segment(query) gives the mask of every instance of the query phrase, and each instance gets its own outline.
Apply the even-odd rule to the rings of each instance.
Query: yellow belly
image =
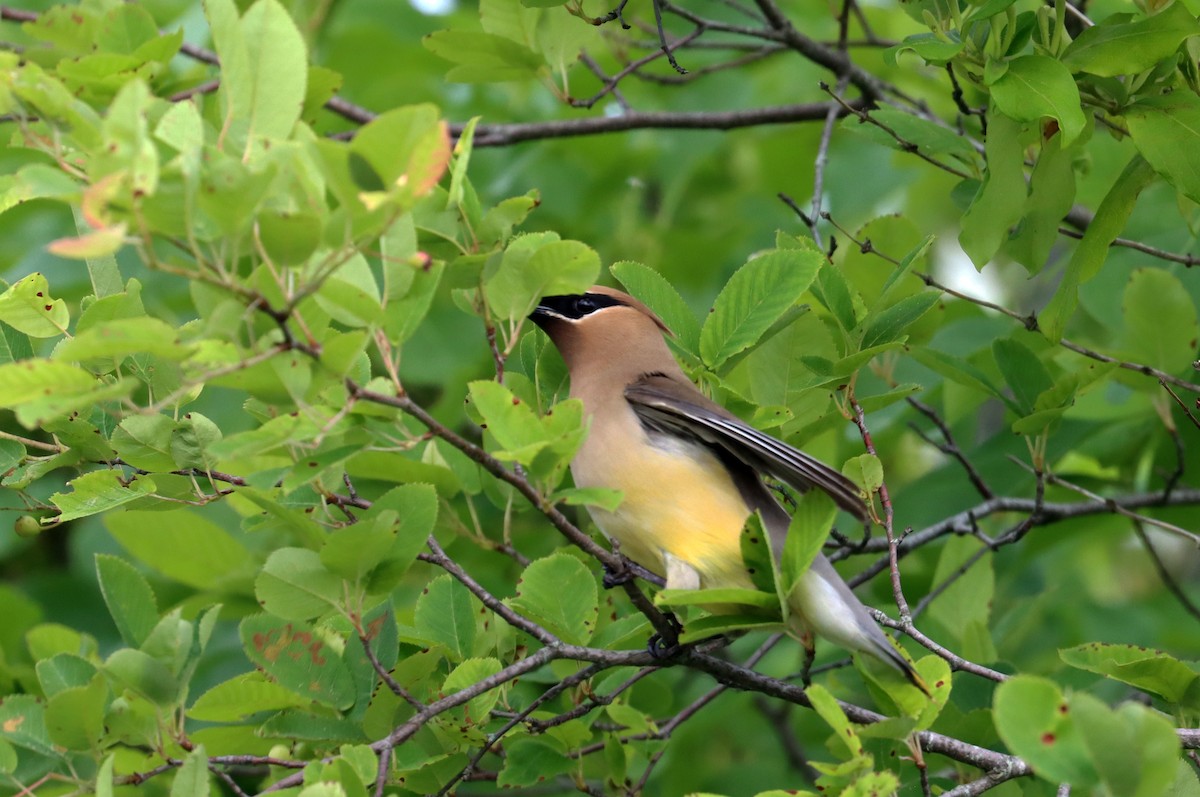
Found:
[[[593,508],[590,513],[606,536],[615,541],[626,556],[660,575],[665,575],[667,554],[690,566],[700,575],[702,587],[751,587],[740,552],[740,533],[750,512],[724,466],[704,446],[682,443],[640,449],[636,458],[609,451],[590,459],[600,465],[587,470],[575,469],[576,482],[581,486],[601,486],[622,490],[625,499],[614,513]]]

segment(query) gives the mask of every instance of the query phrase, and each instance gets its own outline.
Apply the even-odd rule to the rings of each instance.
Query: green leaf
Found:
[[[93,656],[97,651],[97,644],[94,638],[57,623],[42,623],[28,630],[25,635],[25,644],[31,656],[38,660],[50,657],[58,653],[63,652],[85,656]]]
[[[239,21],[231,0],[205,0],[217,51],[222,63],[221,93],[226,123],[248,150],[251,142],[260,147],[265,139],[287,139],[300,116],[306,95],[307,55],[303,38],[289,14],[277,0],[257,0]]]
[[[7,324],[0,322],[0,365],[6,364],[30,358],[33,356],[32,345],[28,336],[16,330]]]
[[[119,6],[106,13],[97,32],[96,47],[102,51],[127,54],[134,54],[140,47],[158,36],[158,30],[153,17],[144,8],[138,7]]]
[[[141,574],[130,564],[115,556],[103,554],[96,554],[96,568],[102,595],[123,640],[129,647],[140,647],[159,621],[156,598],[150,586]]]
[[[115,470],[100,470],[85,474],[70,481],[67,486],[71,488],[70,493],[56,493],[49,499],[61,512],[55,519],[62,522],[105,512],[153,493],[157,486],[147,476],[135,476],[127,483],[123,481],[119,472]]]
[[[49,698],[46,704],[45,715],[46,728],[50,739],[56,744],[71,750],[83,751],[95,749],[105,731],[104,722],[104,707],[109,694],[108,682],[103,675],[96,674],[87,686],[72,687],[61,691]]]
[[[899,293],[905,290],[903,278],[911,273],[913,266],[925,257],[935,240],[935,236],[928,235],[905,255],[893,271],[889,274],[880,291],[879,296],[871,310],[888,307],[897,303],[892,299]],[[957,135],[955,139],[962,140]]]
[[[769,538],[760,515],[756,513],[748,517],[740,536],[740,548],[745,566],[752,583],[760,591],[781,596],[777,586],[775,572],[777,567]]]
[[[76,335],[84,334],[96,326],[110,321],[145,317],[147,314],[141,298],[142,288],[141,283],[135,279],[130,279],[125,290],[96,300],[86,305],[79,317],[76,327]]]
[[[338,321],[348,326],[359,327],[382,323],[384,318],[381,295],[373,273],[365,257],[356,253],[351,257],[319,287],[316,297],[322,308]]]
[[[80,362],[93,358],[110,357],[121,358],[138,353],[148,353],[170,360],[183,360],[191,354],[192,348],[181,344],[177,341],[178,329],[156,318],[144,317],[101,322],[70,339],[63,341],[55,350],[54,359]]]
[[[622,261],[612,265],[609,270],[615,278],[619,280],[629,293],[650,307],[676,336],[681,347],[689,353],[697,354],[700,340],[700,325],[694,314],[673,286],[661,274],[642,264],[632,261]]]
[[[1026,55],[1011,59],[1004,74],[991,85],[991,95],[996,107],[1005,115],[1018,121],[1038,122],[1046,116],[1057,120],[1063,138],[1062,146],[1069,146],[1083,130],[1086,123],[1077,86],[1068,69],[1056,59],[1043,55]],[[994,131],[989,129],[989,139]]]
[[[775,611],[779,609],[779,600],[775,594],[752,589],[738,588],[691,589],[663,589],[655,597],[656,605],[673,607],[684,606],[714,606],[724,604],[765,609]]]
[[[443,575],[430,582],[417,600],[414,617],[417,630],[429,641],[443,646],[447,651],[451,660],[460,661],[470,657],[474,648],[476,632],[476,614],[471,594],[466,587],[448,575]]]
[[[420,104],[393,109],[381,114],[359,130],[351,143],[346,166],[354,186],[352,199],[356,205],[369,209],[386,200],[406,210],[433,188],[444,173],[450,161],[451,153],[448,131],[435,105]],[[344,192],[346,175],[339,175],[339,181]]]
[[[20,423],[30,429],[42,425],[52,417],[67,414],[74,410],[89,409],[100,401],[122,396],[132,391],[135,385],[131,379],[106,384],[88,372],[74,365],[42,359],[29,359],[0,366],[0,407],[15,409]]]
[[[481,380],[470,383],[468,387],[470,399],[486,423],[486,427],[505,451],[513,458],[526,464],[532,461],[533,456],[549,442],[547,431],[531,407],[519,399],[505,386],[491,380]]]
[[[684,633],[679,636],[680,643],[689,644],[718,635],[729,634],[737,634],[762,630],[778,631],[783,621],[779,611],[769,612],[758,611],[747,613],[723,613],[698,619],[688,619]]]
[[[0,440],[0,477],[4,477],[8,475],[25,460],[27,452],[23,444],[15,441],[7,440]]]
[[[1135,145],[1154,170],[1181,193],[1194,201],[1200,201],[1200,106],[1200,99],[1194,94],[1182,91],[1163,96],[1147,97],[1130,106],[1124,114]]]
[[[260,212],[256,220],[259,232],[259,236],[266,254],[278,265],[292,267],[304,264],[316,250],[321,240],[321,220],[316,214],[267,209]]]
[[[300,548],[283,548],[273,552],[267,560],[255,582],[255,593],[261,605],[270,613],[287,620],[302,621],[317,617],[341,606],[345,598],[341,578],[326,568],[317,552]]]
[[[109,754],[104,760],[97,773],[95,788],[95,797],[113,797],[115,754]]]
[[[398,518],[398,524],[394,530],[392,545],[378,567],[369,576],[368,593],[375,594],[390,591],[414,562],[418,554],[425,548],[429,536],[433,531],[438,514],[438,496],[434,488],[426,484],[408,484],[393,488],[375,500],[373,506],[360,517],[360,522],[376,522],[379,517],[385,514],[395,514]]]
[[[284,738],[300,741],[309,741],[349,743],[364,743],[368,741],[362,730],[362,723],[346,719],[291,709],[287,709],[273,716],[257,730],[263,736],[269,738]],[[345,792],[339,783],[327,783],[306,787],[301,794],[335,794],[345,797]]]
[[[303,119],[312,123],[320,110],[342,87],[344,80],[342,74],[326,67],[314,65],[309,65],[305,89],[305,96],[302,114]]]
[[[45,722],[45,707],[34,695],[18,694],[10,694],[0,704],[0,738],[16,746],[44,755],[52,756],[56,754],[52,743],[48,735]]]
[[[484,291],[490,309],[495,317],[505,320],[514,320],[527,317],[544,295],[582,294],[595,283],[600,271],[599,257],[593,249],[577,241],[554,240],[543,234],[515,238],[505,252],[496,271],[485,283]]]
[[[417,330],[428,314],[445,268],[445,263],[437,262],[428,268],[414,269],[412,284],[401,300],[389,299],[387,306],[387,316],[385,322],[385,328],[392,343],[398,345],[409,339]]]
[[[534,785],[560,774],[569,772],[577,766],[577,762],[566,755],[547,739],[539,738],[528,738],[506,745],[507,757],[495,784],[502,788],[516,788]]]
[[[1040,778],[1056,783],[1068,783],[1077,788],[1089,788],[1099,780],[1094,765],[1068,703],[1059,689],[1053,682],[1037,676],[1017,675],[998,686],[995,692],[993,711],[997,731],[1010,750],[1028,762]]]
[[[575,557],[565,553],[557,553],[533,562],[526,568],[517,584],[517,592],[509,602],[512,607],[569,644],[585,645],[595,632],[598,615],[598,596],[595,579],[584,565]]]
[[[286,621],[264,614],[244,618],[239,627],[243,647],[250,660],[264,671],[281,686],[301,696],[341,710],[349,708],[356,698],[353,680],[342,659],[339,649],[344,641],[339,639],[337,646],[331,645],[325,636],[331,632],[303,622]]]
[[[882,464],[877,456],[870,454],[862,454],[847,460],[841,471],[859,486],[868,495],[879,489],[884,484],[884,476]]]
[[[945,584],[952,578],[956,579],[946,587],[929,606],[929,615],[950,632],[958,636],[958,649],[973,661],[989,662],[997,658],[988,627],[992,605],[995,595],[995,577],[991,552],[986,550],[981,542],[969,536],[949,538],[942,550],[931,583],[935,585]],[[976,559],[963,574],[959,572],[972,558]]]
[[[331,534],[322,548],[319,558],[322,565],[337,576],[353,583],[361,582],[377,567],[381,565],[395,544],[399,517],[393,510],[376,514],[371,520],[363,520],[338,530]]]
[[[523,222],[540,203],[540,197],[537,189],[532,189],[524,195],[509,198],[502,201],[492,208],[486,211],[480,224],[479,233],[481,240],[493,240],[499,243],[506,243],[512,235],[513,228]]]
[[[771,326],[795,304],[813,281],[824,262],[824,255],[808,250],[777,249],[751,260],[735,273],[719,294],[701,330],[699,345],[700,354],[708,366],[715,370],[736,354],[753,346]]]
[[[471,404],[480,414],[489,433],[494,437],[502,449],[494,454],[501,459],[515,461],[528,466],[541,462],[536,475],[547,474],[552,466],[563,466],[574,454],[583,439],[582,404],[577,400],[567,400],[556,405],[552,413],[540,418],[536,415],[531,407],[516,396],[505,386],[493,381],[480,380],[468,384]],[[552,454],[547,465],[547,458],[537,459],[545,450]]]
[[[1074,205],[1076,182],[1074,163],[1080,145],[1064,148],[1061,136],[1053,136],[1048,140],[1042,140],[1042,148],[1030,179],[1030,189],[1019,228],[1009,241],[1005,252],[1024,265],[1030,274],[1037,274],[1046,263],[1059,236],[1058,229],[1060,222]]]
[[[293,539],[311,548],[315,548],[324,543],[327,533],[323,527],[312,519],[301,507],[293,508],[282,503],[277,492],[262,491],[247,487],[241,488],[236,492],[234,500],[244,499],[263,511],[254,521],[247,523],[247,529],[259,532],[270,531],[286,534],[288,539]]]
[[[840,268],[832,264],[825,264],[820,270],[813,288],[813,293],[826,309],[828,309],[843,331],[848,332],[856,328],[858,324],[855,302],[856,297]]]
[[[262,672],[255,671],[236,676],[213,687],[199,697],[187,711],[188,716],[193,719],[211,722],[239,722],[256,713],[303,706],[308,704],[304,698],[270,680]]]
[[[38,40],[51,43],[68,52],[79,54],[91,51],[95,45],[100,19],[98,13],[79,14],[77,9],[70,9],[66,6],[54,6],[39,15],[36,20],[24,24],[23,29],[29,36]]]
[[[456,30],[444,30],[431,33],[423,39],[424,46],[439,57],[456,64],[446,75],[447,80],[454,82],[475,83],[498,82],[527,79],[536,76],[538,69],[545,65],[545,59],[527,46],[503,37],[484,32]]]
[[[1140,193],[1154,180],[1155,174],[1147,160],[1135,154],[1106,195],[1067,265],[1064,276],[1052,298],[1039,316],[1039,327],[1050,341],[1057,342],[1061,339],[1067,323],[1077,307],[1079,287],[1091,279],[1098,273],[1108,254],[1109,246],[1121,233]]]
[[[0,295],[0,321],[31,337],[40,338],[54,337],[65,333],[70,320],[66,303],[61,299],[55,299],[51,296],[48,282],[42,273],[36,272],[21,279]]]
[[[884,310],[870,313],[862,322],[864,327],[859,349],[864,350],[894,342],[902,337],[905,330],[941,301],[942,295],[935,291],[925,291],[904,298]]]
[[[841,793],[843,797],[875,797],[878,795],[895,794],[900,785],[899,779],[892,771],[867,773],[856,779],[852,785]]]
[[[838,510],[832,499],[821,490],[812,490],[799,498],[789,525],[780,564],[783,594],[790,595],[819,553],[828,536]]]
[[[96,666],[86,659],[71,653],[61,652],[37,662],[35,667],[39,683],[47,697],[51,697],[59,692],[69,688],[87,686],[97,672]]]
[[[1140,689],[1159,695],[1171,703],[1184,704],[1192,711],[1200,710],[1200,674],[1181,661],[1162,651],[1137,646],[1103,643],[1089,643],[1059,651],[1060,658],[1070,666],[1107,676]]]
[[[999,112],[995,105],[988,112],[988,135],[985,144],[987,171],[981,186],[963,217],[959,242],[978,270],[990,261],[1008,236],[1010,228],[1020,220],[1026,194],[1026,187],[1023,166],[1023,149],[1020,142],[1021,125],[1010,116]]]
[[[477,683],[494,675],[502,669],[500,661],[494,658],[471,658],[464,661],[452,670],[442,685],[441,693],[448,695],[473,686]],[[498,687],[486,691],[472,698],[462,707],[455,709],[453,723],[461,728],[486,721],[490,713],[501,696],[502,687]]]
[[[211,469],[214,459],[208,451],[209,447],[219,442],[222,436],[220,429],[212,420],[197,412],[187,412],[171,432],[170,451],[175,464],[182,469],[191,468],[205,472]]]
[[[400,657],[398,630],[390,601],[385,601],[364,614],[361,621],[363,633],[360,637],[356,630],[353,638],[343,654],[343,659],[355,684],[356,696],[354,707],[347,717],[352,720],[364,721],[380,680],[375,664],[368,656],[362,640],[365,638],[379,667],[386,671],[394,672]]]
[[[997,364],[1006,382],[1013,392],[1016,401],[1023,415],[1027,415],[1033,411],[1038,396],[1053,386],[1053,381],[1048,371],[1035,353],[1019,341],[1012,338],[1001,338],[993,343],[992,350]]]
[[[1129,359],[1170,373],[1180,373],[1193,362],[1196,351],[1195,342],[1199,334],[1196,304],[1179,278],[1165,270],[1154,268],[1141,268],[1133,272],[1125,290],[1122,303],[1125,318],[1124,347]]]
[[[203,745],[198,745],[190,751],[177,771],[171,785],[170,797],[209,797],[211,788],[208,757]]]
[[[570,488],[556,491],[551,498],[555,502],[561,501],[570,506],[596,506],[606,511],[613,512],[618,508],[624,499],[623,491],[606,488],[592,487],[594,488]]]
[[[1071,695],[1070,705],[1094,765],[1111,793],[1136,797],[1156,797],[1170,793],[1166,790],[1174,780],[1174,764],[1180,755],[1180,742],[1173,725],[1167,718],[1145,706],[1130,702],[1124,704],[1114,711],[1086,692]]]
[[[199,176],[200,183],[197,199],[198,207],[216,226],[220,233],[230,236],[238,236],[249,229],[275,175],[275,165],[271,163],[245,162],[234,158],[220,150],[209,149],[204,152],[204,167]]]
[[[1003,401],[1016,411],[1015,406],[992,381],[988,375],[967,361],[937,350],[928,348],[914,348],[911,352],[914,359],[939,374],[956,383],[990,395]]]
[[[93,289],[93,293],[96,298],[101,298],[122,293],[124,286],[115,257],[110,254],[103,256],[88,258],[86,262],[89,275]],[[81,235],[87,232],[89,228],[80,207],[72,205],[72,210],[75,220],[77,230]],[[135,6],[125,5],[113,10],[132,8],[145,13],[144,9]]]
[[[110,440],[112,448],[124,462],[133,467],[152,472],[174,471],[177,467],[170,451],[170,441],[177,424],[169,416],[157,415],[132,415],[121,421]]]
[[[940,65],[949,62],[962,51],[964,45],[956,36],[957,31],[951,31],[949,36],[940,37],[930,32],[926,32],[908,35],[901,43],[885,50],[884,57],[891,64],[896,64],[899,60],[899,56],[906,52],[912,52],[930,64]]]
[[[863,120],[853,115],[847,116],[841,123],[839,128],[870,140],[878,145],[899,151],[911,150],[915,146],[917,151],[930,157],[951,156],[971,166],[973,170],[978,169],[980,157],[968,140],[951,129],[906,112],[885,108],[868,111],[871,118],[884,125],[887,129]],[[887,131],[895,132],[896,137]]]
[[[1133,14],[1123,13],[1114,14],[1095,25],[1083,29],[1062,53],[1062,63],[1073,72],[1084,72],[1105,77],[1132,75],[1154,68],[1160,61],[1172,57],[1185,39],[1200,33],[1200,24],[1184,3],[1171,4],[1155,15],[1135,20]]]
[[[863,754],[863,746],[856,730],[832,694],[819,684],[812,684],[805,691],[813,708],[833,731],[839,747],[843,748],[850,758]]]
[[[109,531],[133,556],[169,578],[200,590],[212,590],[224,587],[238,587],[248,592],[251,578],[257,567],[247,549],[220,526],[187,509],[168,512],[126,511],[106,516],[104,522]]]
[[[142,651],[127,648],[118,650],[112,654],[104,664],[105,671],[119,684],[161,708],[173,709],[182,698],[186,685],[181,683],[162,662]]]
[[[113,186],[115,200],[128,190],[144,195],[156,194],[160,171],[157,151],[150,139],[147,122],[152,96],[150,89],[142,79],[133,79],[122,85],[108,108],[102,127],[105,145],[94,154],[88,169],[93,180],[119,176],[122,182]],[[111,221],[108,213],[100,212],[88,225],[98,227],[94,232],[84,232],[77,240],[96,239],[92,252],[81,249],[76,255],[87,258],[109,256],[122,245],[127,221]],[[113,241],[106,247],[102,242],[111,235]],[[120,184],[127,182],[127,188]]]

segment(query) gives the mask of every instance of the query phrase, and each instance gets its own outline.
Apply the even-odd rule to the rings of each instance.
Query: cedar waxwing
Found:
[[[777,558],[782,553],[790,516],[774,499],[759,474],[768,474],[803,492],[814,486],[828,493],[839,507],[863,521],[869,516],[859,488],[845,476],[810,456],[751,427],[703,395],[687,378],[665,344],[666,326],[647,306],[620,291],[598,286],[584,294],[544,297],[530,318],[549,335],[568,365],[571,397],[580,399],[590,420],[590,432],[570,465],[576,486],[620,489],[625,498],[614,512],[588,507],[597,525],[631,560],[664,577],[669,589],[754,588],[741,556],[740,535],[750,513],[759,510]],[[899,653],[825,557],[820,552],[788,600],[805,638],[810,630],[846,649],[868,654],[903,672],[918,688],[928,691],[910,663]]]

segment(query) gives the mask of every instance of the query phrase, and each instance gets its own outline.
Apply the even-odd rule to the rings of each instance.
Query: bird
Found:
[[[569,465],[576,487],[620,489],[624,500],[612,511],[590,506],[588,512],[604,535],[634,562],[665,579],[667,589],[754,588],[741,552],[741,532],[751,513],[759,512],[778,562],[791,518],[762,480],[768,475],[802,492],[815,487],[827,493],[839,507],[864,523],[870,516],[860,488],[847,477],[813,457],[750,426],[700,392],[683,371],[667,346],[665,336],[672,334],[664,322],[642,302],[614,288],[594,286],[581,294],[545,296],[529,318],[546,333],[565,361],[570,383],[569,396],[581,400],[591,429]],[[923,679],[889,639],[822,553],[818,554],[787,600],[801,639],[811,646],[811,632],[841,647],[886,662],[928,695]]]

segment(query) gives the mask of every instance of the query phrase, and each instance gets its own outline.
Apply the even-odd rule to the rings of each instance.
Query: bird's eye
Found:
[[[599,308],[599,304],[594,297],[587,295],[581,295],[576,302],[576,309],[580,316],[592,313]]]

